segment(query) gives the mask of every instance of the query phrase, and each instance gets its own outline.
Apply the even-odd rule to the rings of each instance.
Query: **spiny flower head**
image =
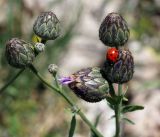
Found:
[[[128,41],[129,35],[129,30],[126,22],[123,17],[118,14],[113,12],[114,13],[109,13],[103,21],[99,29],[99,37],[102,42],[107,46],[113,47],[124,46],[127,41]]]
[[[37,35],[43,39],[46,40],[53,40],[57,38],[60,34],[60,23],[58,19],[54,13],[50,11],[48,12],[43,12],[39,15],[34,24],[33,29],[33,30],[35,33]]]
[[[13,38],[8,41],[7,41],[6,45],[6,49],[5,54],[7,60],[10,65],[17,68],[22,68],[26,67],[32,63],[35,57],[35,53],[33,45],[21,39],[17,38]]]
[[[109,87],[108,83],[102,76],[100,72],[100,68],[95,67],[93,68],[89,68],[83,69],[75,73],[68,77],[61,78],[60,81],[63,84],[67,84],[72,91],[79,97],[88,102],[98,102],[107,97],[109,93]]]

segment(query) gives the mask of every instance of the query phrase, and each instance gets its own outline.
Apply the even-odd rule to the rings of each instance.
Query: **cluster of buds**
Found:
[[[121,84],[127,82],[132,78],[134,71],[134,63],[133,58],[131,53],[128,49],[124,49],[123,46],[127,43],[129,36],[129,30],[126,22],[123,17],[116,13],[109,13],[103,21],[100,27],[99,32],[99,37],[102,42],[107,46],[109,46],[113,48],[109,48],[106,52],[106,59],[103,67],[101,70],[101,72],[103,76],[108,82],[112,83],[116,83]]]
[[[59,81],[63,84],[67,84],[72,91],[79,97],[88,102],[97,102],[110,96],[109,92],[110,90],[110,83],[114,83],[121,84],[127,82],[132,78],[134,71],[134,63],[133,58],[131,52],[127,49],[121,48],[127,43],[129,36],[129,30],[126,21],[119,14],[115,13],[109,13],[103,21],[100,27],[99,32],[99,37],[102,42],[107,46],[108,46],[112,47],[108,49],[106,53],[106,59],[102,68],[89,68],[83,69],[73,74],[69,77],[64,77]]]
[[[86,101],[91,102],[96,102],[100,101],[110,95],[109,94],[110,87],[109,83],[116,83],[121,84],[127,82],[132,78],[134,71],[134,63],[133,58],[131,52],[127,49],[121,48],[127,43],[129,36],[129,30],[126,21],[119,14],[115,13],[109,13],[103,21],[100,27],[99,32],[99,37],[102,42],[107,46],[112,47],[107,50],[105,63],[101,69],[96,67],[83,69],[75,73],[68,77],[61,78],[60,81],[63,84],[67,84],[72,91],[79,97]],[[60,23],[56,16],[53,12],[43,12],[38,17],[35,22],[33,26],[33,30],[36,35],[42,40],[34,45],[18,38],[14,38],[8,41],[6,45],[6,57],[9,64],[14,67],[19,68],[24,68],[31,65],[38,53],[44,51],[45,45],[44,45],[47,40],[55,40],[60,34]],[[57,73],[57,65],[51,64],[48,68],[49,72],[55,77]]]
[[[14,67],[19,68],[24,68],[28,66],[33,63],[34,59],[40,52],[44,51],[45,47],[45,45],[44,45],[47,40],[55,40],[60,34],[60,23],[56,16],[53,12],[49,11],[50,12],[44,12],[40,14],[34,23],[33,28],[34,33],[41,38],[41,41],[37,43],[35,43],[35,45],[18,38],[13,38],[9,40],[6,44],[6,50],[5,52],[6,58],[9,64]]]

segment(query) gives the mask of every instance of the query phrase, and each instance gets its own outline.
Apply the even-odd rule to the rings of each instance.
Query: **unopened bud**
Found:
[[[77,72],[73,74],[69,77],[65,77],[60,80],[61,83],[64,84],[68,84],[69,88],[79,97],[88,102],[93,102],[91,103],[98,102],[104,99],[108,96],[109,96],[109,85],[107,81],[103,78],[101,73],[100,72],[100,68],[95,67],[93,68],[87,68],[80,70]]]
[[[44,51],[45,49],[45,45],[42,43],[36,43],[34,46],[36,53],[39,53]]]
[[[102,42],[107,46],[113,47],[124,46],[124,44],[128,41],[129,35],[129,30],[126,22],[122,16],[121,16],[117,13],[111,13],[106,16],[106,17],[103,21],[99,29],[99,37]]]
[[[132,55],[130,51],[125,49],[119,49],[118,52],[118,58],[115,59],[117,60],[111,60],[111,59],[108,55],[108,58],[107,58],[101,71],[103,77],[108,81],[112,83],[116,83],[121,84],[128,82],[131,78],[132,79],[134,71],[134,61]],[[115,56],[114,55],[113,53],[111,57]]]
[[[8,63],[12,66],[18,68],[24,68],[31,64],[33,61],[35,57],[34,49],[33,45],[27,42],[26,42],[23,40],[17,38],[13,38],[9,40],[6,44],[6,49],[5,53]]]
[[[58,66],[54,64],[50,64],[48,67],[48,71],[54,76],[56,76],[58,70]]]
[[[37,35],[43,39],[46,40],[53,40],[57,38],[60,34],[60,23],[58,19],[54,13],[50,11],[48,12],[43,12],[39,15],[34,24],[33,29],[33,30],[35,33]]]

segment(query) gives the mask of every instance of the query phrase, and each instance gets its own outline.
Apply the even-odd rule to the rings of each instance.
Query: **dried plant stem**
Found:
[[[20,75],[25,69],[21,69],[13,78],[8,81],[9,82],[5,84],[0,90],[0,94],[2,94],[8,86],[12,84]]]
[[[78,114],[82,119],[91,129],[97,136],[98,137],[103,137],[103,136],[91,123],[83,113],[77,105],[75,105],[75,104],[65,93],[61,88],[57,87],[56,87],[52,85],[46,80],[41,75],[32,64],[30,67],[30,68],[33,73],[46,85],[59,94],[65,99],[72,108],[76,109],[77,114]]]
[[[116,128],[116,132],[115,137],[120,137],[121,133],[121,130],[120,132],[121,128],[120,126],[121,124],[121,115],[120,117],[121,113],[122,101],[122,99],[121,99],[118,104],[115,105],[115,118]],[[121,97],[122,95],[122,86],[120,83],[118,86],[118,96]]]

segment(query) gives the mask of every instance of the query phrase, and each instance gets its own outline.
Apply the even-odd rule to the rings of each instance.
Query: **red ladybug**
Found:
[[[115,48],[109,48],[107,51],[106,55],[106,59],[110,61],[115,63],[117,61],[119,53],[117,49]]]

